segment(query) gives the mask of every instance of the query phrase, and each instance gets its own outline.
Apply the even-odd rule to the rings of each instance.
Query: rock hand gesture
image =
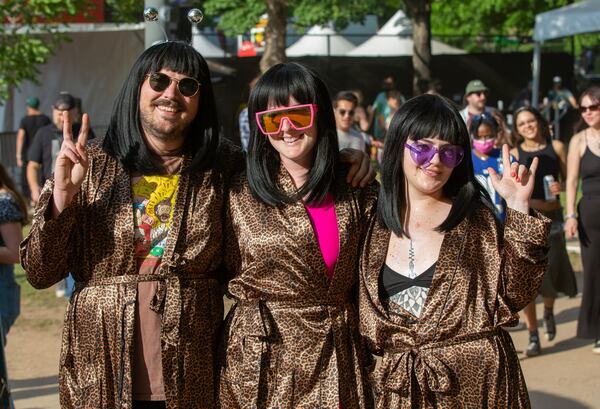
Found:
[[[529,169],[525,166],[518,163],[519,162],[510,163],[510,157],[508,145],[504,144],[502,151],[502,159],[504,172],[501,176],[491,168],[487,168],[491,178],[492,184],[496,192],[505,200],[508,207],[527,214],[529,211],[529,201],[533,191],[535,180],[535,175],[538,165],[538,157],[534,158]]]
[[[80,188],[87,172],[89,164],[86,145],[87,144],[89,129],[89,118],[87,114],[83,114],[82,119],[82,124],[76,143],[73,139],[72,129],[70,117],[66,111],[63,115],[63,143],[56,159],[54,173],[54,185],[53,196],[52,217],[55,218],[69,205]]]

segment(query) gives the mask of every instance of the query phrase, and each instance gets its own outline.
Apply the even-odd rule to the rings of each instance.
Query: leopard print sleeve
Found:
[[[27,279],[32,286],[39,289],[48,288],[67,276],[69,272],[69,262],[73,261],[72,246],[69,246],[70,239],[75,228],[81,201],[81,194],[77,194],[72,203],[55,219],[49,218],[49,209],[55,182],[51,179],[46,182],[35,210],[31,230],[20,246],[21,263],[26,273]]]
[[[535,211],[529,215],[507,208],[502,248],[501,277],[500,296],[513,312],[517,312],[526,306],[537,293],[547,266],[548,237],[552,221]]]

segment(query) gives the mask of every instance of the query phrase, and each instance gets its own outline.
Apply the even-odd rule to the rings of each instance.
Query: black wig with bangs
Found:
[[[327,87],[314,71],[298,63],[282,63],[272,67],[258,80],[251,93],[248,106],[250,129],[247,163],[247,176],[250,189],[256,199],[271,206],[276,206],[297,201],[308,195],[307,203],[318,203],[325,199],[328,192],[332,192],[339,166],[339,157],[336,125],[330,96]],[[280,165],[279,154],[271,144],[268,137],[261,133],[255,121],[255,114],[268,109],[269,104],[288,107],[291,96],[301,104],[317,104],[317,110],[315,123],[317,127],[317,140],[313,150],[313,164],[305,184],[293,195],[288,195],[276,183]]]
[[[103,143],[103,148],[107,154],[119,161],[128,171],[146,174],[159,174],[164,173],[163,167],[144,141],[140,117],[140,91],[147,74],[166,69],[195,78],[200,82],[198,113],[187,130],[183,151],[191,155],[192,161],[186,172],[192,172],[211,167],[219,145],[218,122],[216,107],[208,66],[203,57],[191,46],[185,43],[169,41],[152,46],[143,52],[134,64],[119,93],[113,109],[107,133]]]
[[[382,164],[381,185],[378,202],[378,215],[381,222],[398,236],[406,235],[403,225],[404,220],[403,215],[407,205],[405,178],[403,167],[404,150],[407,139],[416,140],[427,138],[439,139],[463,147],[465,154],[460,164],[454,168],[450,177],[443,187],[443,195],[452,200],[452,205],[449,215],[436,230],[442,232],[448,232],[474,211],[481,203],[494,210],[494,207],[486,191],[475,178],[471,155],[471,143],[465,123],[452,103],[444,97],[425,94],[411,99],[401,106],[392,119],[386,138]]]

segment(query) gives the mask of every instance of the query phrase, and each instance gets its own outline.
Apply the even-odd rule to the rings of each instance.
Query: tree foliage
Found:
[[[573,1],[565,0],[444,0],[432,2],[432,34],[437,35],[463,35],[467,36],[486,35],[500,35],[531,36],[534,25],[536,14],[566,5]]]
[[[118,22],[139,22],[143,21],[144,0],[105,0],[105,4],[107,11],[107,21]]]
[[[23,0],[5,0],[0,3],[0,20],[5,24],[0,24],[0,104],[9,97],[9,91],[12,86],[17,87],[24,79],[36,82],[39,74],[38,66],[45,63],[57,45],[61,42],[67,40],[67,36],[59,31],[64,24],[58,23],[65,15],[75,16],[80,10],[89,10],[92,6],[89,0],[28,0],[25,7]]]
[[[316,24],[323,24],[331,21],[337,29],[342,28],[353,22],[361,22],[367,14],[377,14],[383,10],[382,2],[375,0],[288,0],[289,17],[294,17],[294,24],[299,27],[309,27]],[[265,0],[207,0],[204,4],[205,14],[212,16],[220,16],[219,28],[223,29],[227,35],[243,34],[256,25],[262,15],[267,12]]]

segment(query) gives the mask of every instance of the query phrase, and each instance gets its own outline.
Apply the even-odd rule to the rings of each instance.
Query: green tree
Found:
[[[207,0],[204,5],[206,13],[213,16],[221,15],[219,26],[229,35],[241,34],[247,31],[255,25],[263,14],[267,14],[268,22],[265,31],[265,51],[260,63],[261,72],[265,71],[274,64],[285,61],[285,52],[287,19],[293,15],[296,26],[307,27],[317,24],[323,24],[331,21],[337,29],[342,28],[351,22],[359,22],[368,14],[377,13],[382,10],[381,2],[374,0],[249,0]]]
[[[528,37],[532,35],[536,14],[564,6],[574,1],[571,0],[446,0],[434,2],[432,6],[432,31],[434,35],[465,36],[461,39],[463,48],[474,50],[480,49],[486,43],[485,37],[495,38],[499,45],[510,42],[505,38],[509,36]]]
[[[65,34],[58,32],[63,24],[55,23],[67,15],[73,16],[80,10],[86,10],[91,6],[88,0],[30,0],[26,2],[22,0],[4,0],[0,5],[0,20],[5,24],[0,24],[0,104],[8,98],[10,87],[19,85],[23,80],[30,80],[36,82],[39,74],[38,66],[45,63],[56,46],[67,39]]]
[[[431,63],[432,58],[431,45],[431,6],[432,0],[404,0],[406,7],[407,13],[410,18],[412,25],[413,53],[412,52],[413,77],[413,95],[418,95],[421,91],[419,85],[420,81],[428,82],[432,80]]]

